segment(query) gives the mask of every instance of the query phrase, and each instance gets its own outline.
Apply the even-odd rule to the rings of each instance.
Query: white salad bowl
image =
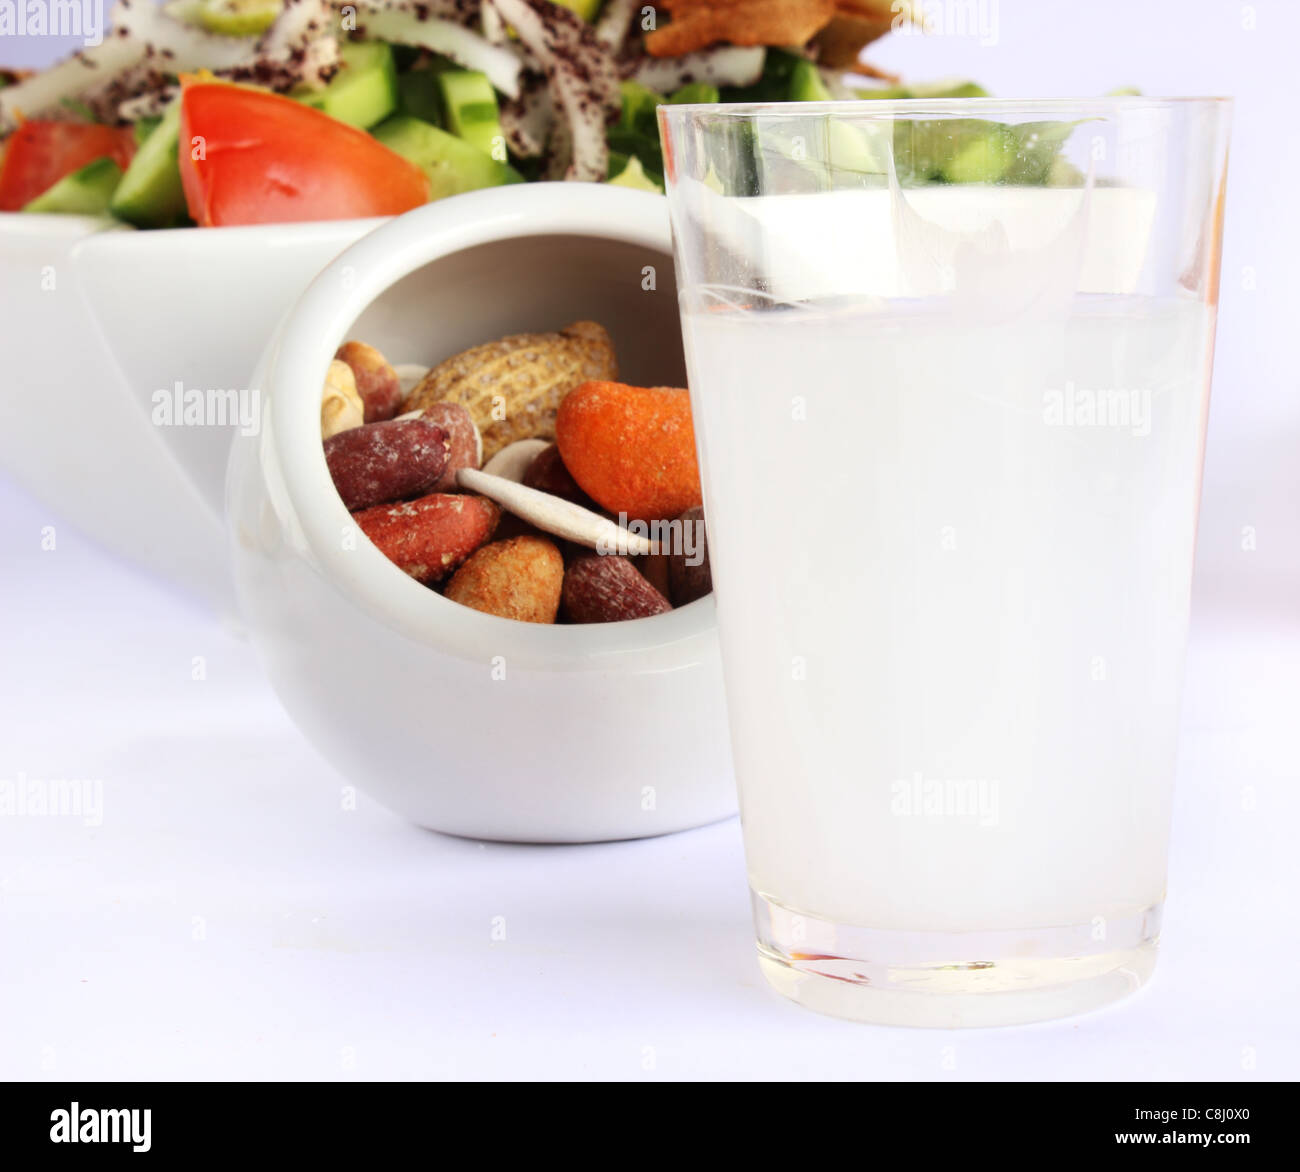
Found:
[[[183,229],[140,233],[105,218],[0,213],[0,296],[11,387],[0,399],[0,470],[49,508],[51,523],[67,522],[121,555],[172,580],[222,613],[234,612],[222,517],[223,486],[231,436],[240,424],[222,405],[237,401],[246,413],[257,403],[248,378],[280,319],[309,281],[333,256],[383,221],[363,220],[211,230]],[[176,418],[177,386],[182,394],[200,392],[206,411]],[[241,399],[213,392],[241,391]]]
[[[643,837],[700,825],[734,813],[735,803],[712,597],[652,618],[610,624],[545,626],[502,619],[457,605],[407,577],[359,534],[329,478],[319,431],[320,388],[336,346],[352,337],[377,345],[392,361],[432,364],[467,347],[511,333],[555,329],[581,318],[602,322],[614,338],[622,379],[647,385],[684,385],[684,369],[666,204],[660,196],[598,185],[531,184],[472,193],[422,208],[390,222],[342,254],[316,279],[284,321],[253,379],[267,394],[260,434],[235,438],[227,489],[234,569],[242,617],[288,712],[343,778],[422,826],[469,837],[516,841],[567,842]]]

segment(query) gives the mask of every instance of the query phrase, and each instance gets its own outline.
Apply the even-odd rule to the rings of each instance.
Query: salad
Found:
[[[862,49],[913,11],[903,0],[664,0],[652,7],[628,0],[258,0],[117,0],[106,39],[35,75],[0,72],[0,211],[106,214],[139,228],[290,222],[397,214],[433,199],[490,186],[536,180],[604,181],[661,192],[664,167],[654,115],[658,104],[924,96],[982,96],[972,82],[916,90],[852,85],[852,74],[897,81],[858,61]],[[1013,128],[973,120],[956,136],[950,119],[938,141],[897,143],[894,154],[910,180],[949,182],[996,179],[999,166],[1020,182],[1048,182],[1061,135],[1025,139]],[[853,157],[846,164],[872,170],[871,159]]]

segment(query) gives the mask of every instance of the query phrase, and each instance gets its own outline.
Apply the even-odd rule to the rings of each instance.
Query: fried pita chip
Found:
[[[835,6],[840,13],[873,21],[894,27],[901,23],[909,22],[923,27],[925,19],[921,0],[835,0]]]
[[[672,14],[671,22],[646,34],[645,45],[648,54],[657,57],[674,57],[722,42],[740,46],[769,45],[777,46],[804,45],[834,18],[836,0],[669,0],[659,5]]]
[[[864,47],[891,31],[891,22],[837,13],[834,19],[816,35],[813,43],[819,64],[828,68],[849,70],[856,67],[859,55]]]
[[[884,70],[865,61],[857,61],[846,68],[846,72],[886,82],[892,85],[898,85],[902,79],[901,75]]]

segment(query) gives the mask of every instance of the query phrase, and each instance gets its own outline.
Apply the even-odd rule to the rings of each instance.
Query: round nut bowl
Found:
[[[652,836],[716,821],[736,810],[712,597],[659,616],[611,624],[544,626],[502,619],[454,604],[406,576],[357,532],[329,477],[318,428],[321,386],[331,357],[341,342],[356,337],[379,347],[394,362],[434,363],[470,346],[511,333],[555,329],[575,320],[599,320],[613,335],[623,379],[645,385],[686,385],[666,205],[658,195],[596,185],[531,184],[472,193],[422,208],[388,223],[344,252],[322,272],[283,321],[252,382],[265,392],[261,431],[235,439],[226,492],[236,587],[243,619],[288,712],[343,778],[421,826],[468,837],[529,842],[579,842]]]

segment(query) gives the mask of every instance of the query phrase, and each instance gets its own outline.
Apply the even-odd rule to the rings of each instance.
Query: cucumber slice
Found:
[[[440,88],[435,71],[428,69],[420,69],[398,74],[399,101],[398,108],[399,112],[438,126],[444,125],[445,115]]]
[[[108,210],[112,194],[122,177],[122,170],[111,158],[102,157],[65,176],[22,208],[23,212],[93,215],[103,214]]]
[[[248,36],[263,33],[282,12],[283,0],[202,0],[194,13],[199,26],[213,33],[230,36]]]
[[[997,183],[1003,181],[1008,171],[1016,161],[1019,150],[1019,140],[1010,127],[992,122],[982,133],[975,134],[968,141],[954,141],[954,151],[941,168],[940,175],[950,183]]]
[[[495,90],[486,75],[480,72],[465,70],[449,70],[439,74],[438,79],[446,112],[446,123],[449,130],[501,163],[506,162],[505,141],[500,122]]]
[[[791,72],[788,97],[789,101],[827,101],[833,98],[823,80],[817,68],[811,61],[799,60]]]
[[[894,126],[895,161],[899,180],[906,186],[936,181],[957,182],[995,182],[1003,178],[1016,158],[1018,143],[1010,128],[999,123],[975,119],[940,119],[942,120],[897,121]]]
[[[720,92],[717,86],[702,82],[696,82],[685,85],[673,93],[667,100],[669,104],[717,104],[720,100]]]
[[[888,172],[887,139],[882,142],[880,130],[831,117],[826,124],[826,140],[827,162],[833,173],[833,186],[839,187],[855,175],[880,175]],[[794,65],[790,76],[789,99],[793,101],[828,101],[834,99],[816,66],[811,61],[801,60]]]
[[[180,122],[180,96],[169,104],[157,125],[139,147],[115,192],[109,210],[117,217],[142,228],[170,226],[185,211],[186,206],[178,164],[178,146]]]
[[[642,132],[658,138],[656,108],[666,100],[663,96],[640,83],[632,80],[624,80],[620,85],[622,107],[620,125],[623,129]]]
[[[430,181],[430,199],[434,200],[467,191],[522,181],[522,177],[514,170],[463,139],[412,117],[400,115],[387,120],[371,132],[377,140],[424,170]]]
[[[1021,123],[1010,128],[1017,141],[1017,155],[1006,172],[1005,181],[1010,184],[1033,185],[1047,185],[1055,163],[1060,162],[1059,151],[1079,123],[1064,121]]]
[[[298,90],[293,95],[296,99],[343,122],[364,129],[372,127],[397,110],[399,99],[397,75],[391,49],[387,44],[379,42],[350,42],[340,48],[340,69],[322,90]]]
[[[161,116],[151,116],[138,120],[133,127],[133,137],[137,148],[144,143],[161,122]]]
[[[636,156],[631,156],[619,173],[607,181],[611,185],[619,186],[663,194],[664,188],[647,174],[640,161]]]

